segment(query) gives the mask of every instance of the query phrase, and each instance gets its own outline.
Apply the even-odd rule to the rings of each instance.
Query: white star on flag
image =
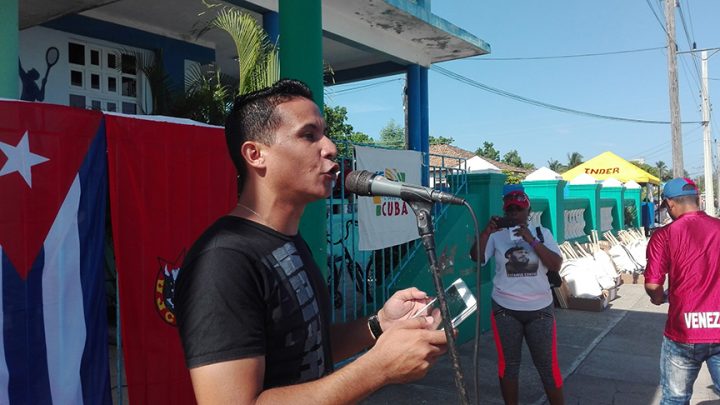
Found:
[[[0,142],[0,150],[7,156],[7,161],[0,171],[0,177],[17,171],[23,178],[30,188],[32,185],[32,175],[31,170],[32,166],[48,161],[49,159],[43,156],[30,152],[29,147],[29,135],[27,129],[17,145],[13,146],[4,142]]]

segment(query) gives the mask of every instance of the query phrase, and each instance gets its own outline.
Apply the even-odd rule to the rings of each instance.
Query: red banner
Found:
[[[130,402],[140,404],[191,404],[195,402],[175,322],[172,298],[174,282],[187,250],[203,230],[216,219],[228,212],[237,203],[236,174],[228,155],[222,128],[199,125],[189,125],[113,115],[106,115],[112,226],[119,282],[122,336]]]

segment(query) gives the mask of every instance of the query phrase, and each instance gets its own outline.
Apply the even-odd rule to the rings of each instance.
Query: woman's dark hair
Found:
[[[247,172],[245,161],[240,152],[241,147],[245,141],[255,141],[268,145],[275,143],[275,131],[281,123],[281,119],[275,111],[278,105],[296,98],[305,98],[312,101],[312,92],[303,82],[291,79],[281,79],[272,86],[253,92],[238,96],[235,100],[233,108],[226,120],[225,127],[225,135],[229,153],[238,173],[238,193],[242,190]]]

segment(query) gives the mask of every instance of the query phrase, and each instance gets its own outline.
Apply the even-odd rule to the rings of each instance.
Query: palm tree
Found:
[[[183,116],[198,121],[216,125],[224,125],[225,119],[232,107],[233,101],[233,90],[236,82],[231,78],[223,74],[212,65],[202,66],[192,65],[187,73],[185,95],[176,107]]]
[[[271,85],[279,79],[280,75],[279,56],[276,46],[270,42],[264,30],[252,16],[235,7],[207,4],[209,8],[221,7],[219,12],[198,32],[197,37],[212,29],[221,29],[230,35],[236,47],[239,72],[237,91],[237,95],[248,93]]]
[[[654,164],[658,172],[658,177],[659,177],[662,182],[663,180],[663,175],[664,173],[668,173],[668,168],[664,161],[658,161]]]
[[[554,171],[558,173],[564,171],[565,167],[558,160],[554,159],[550,159],[547,163],[549,168]]]
[[[568,159],[567,169],[571,169],[583,163],[583,157],[580,153],[576,152],[572,152],[572,153],[567,155]]]

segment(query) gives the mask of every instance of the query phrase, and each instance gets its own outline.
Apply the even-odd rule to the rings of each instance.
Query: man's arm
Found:
[[[371,346],[375,341],[368,328],[368,318],[364,317],[356,320],[341,324],[335,324],[331,326],[330,336],[332,345],[332,355],[335,362],[343,360]]]
[[[651,304],[660,305],[668,300],[664,291],[664,285],[666,274],[668,274],[671,264],[670,256],[668,251],[666,229],[660,229],[653,234],[649,240],[646,252],[647,262],[644,274],[646,292],[650,298]]]
[[[424,329],[426,320],[422,317],[401,322],[379,338],[376,345],[367,353],[341,369],[316,381],[289,386],[262,390],[265,367],[265,357],[256,357],[213,364],[192,369],[190,371],[196,398],[199,404],[274,404],[278,403],[309,404],[337,404],[358,402],[384,385],[392,383],[403,383],[423,377],[429,368],[439,356],[445,352],[446,339],[443,331],[428,330]]]
[[[666,298],[662,284],[646,283],[644,284],[646,292],[650,298],[651,302],[656,305],[662,305],[666,300]]]

